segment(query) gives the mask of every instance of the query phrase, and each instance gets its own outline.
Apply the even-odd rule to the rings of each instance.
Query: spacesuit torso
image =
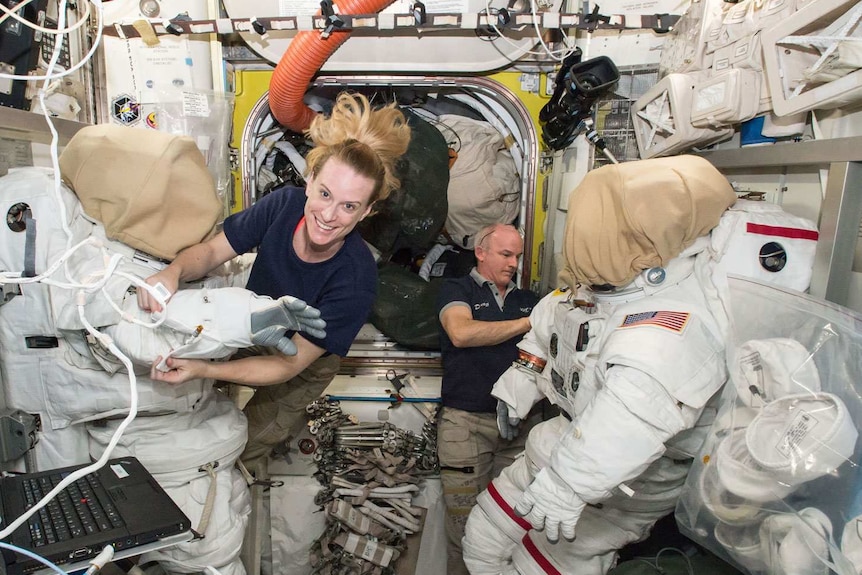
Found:
[[[98,353],[99,346],[87,335],[78,313],[78,303],[83,301],[86,319],[98,328],[118,323],[122,313],[106,303],[106,296],[131,311],[137,312],[134,294],[129,293],[130,281],[119,274],[111,276],[102,289],[89,291],[39,283],[20,285],[19,293],[8,298],[0,314],[0,341],[4,360],[0,364],[8,405],[32,413],[41,413],[46,429],[62,429],[76,421],[128,412],[131,394],[127,375],[116,371],[122,367],[108,352]],[[4,204],[26,205],[32,217],[30,236],[6,228],[0,251],[0,269],[20,271],[30,257],[36,273],[43,273],[62,258],[70,247],[89,239],[96,241],[83,246],[66,258],[62,269],[51,277],[63,281],[68,275],[83,283],[95,281],[107,269],[109,256],[123,256],[117,271],[143,278],[155,271],[127,245],[107,239],[102,226],[85,216],[74,194],[64,187],[61,191],[60,206],[54,190],[51,170],[32,168],[12,171],[4,179]],[[209,383],[201,381],[178,387],[146,380],[138,381],[139,410],[157,414],[189,411],[209,389]],[[141,373],[147,373],[149,368],[141,367]]]
[[[552,303],[544,313],[549,315],[549,331],[535,330],[541,341],[531,338],[523,344],[532,351],[542,348],[548,363],[536,382],[541,393],[560,408],[575,422],[603,387],[608,370],[615,366],[626,366],[643,372],[660,382],[675,401],[700,411],[725,380],[714,375],[724,373],[720,329],[707,306],[698,280],[693,273],[694,257],[674,259],[664,272],[664,281],[651,285],[640,277],[631,288],[618,293],[604,294],[583,290],[579,293],[559,290],[550,296]],[[666,443],[675,447],[678,438],[685,455],[690,457],[699,445],[688,430]]]
[[[0,374],[8,407],[39,415],[41,424],[31,461],[39,469],[50,469],[98,459],[113,439],[136,398],[138,416],[113,448],[114,456],[136,455],[195,523],[195,528],[207,532],[206,540],[185,543],[150,555],[177,572],[197,572],[211,564],[227,575],[244,573],[238,555],[250,508],[244,479],[232,468],[247,440],[246,419],[228,397],[215,391],[210,380],[194,380],[178,386],[149,379],[149,362],[164,349],[179,349],[203,338],[188,336],[211,331],[224,337],[203,342],[205,351],[216,354],[236,342],[220,329],[219,315],[208,311],[227,290],[193,289],[171,301],[180,311],[158,330],[142,328],[136,323],[153,324],[154,320],[138,308],[130,277],[144,278],[156,271],[157,262],[137,254],[132,247],[107,238],[103,226],[85,215],[75,195],[65,185],[55,190],[52,170],[40,168],[15,169],[1,179],[0,195],[7,210],[7,225],[0,234],[0,272],[21,272],[22,281],[4,281],[0,309]],[[135,361],[133,380],[123,364],[86,331],[87,323],[108,336],[115,346]],[[211,303],[195,305],[194,298],[208,298]],[[234,316],[248,318],[248,308],[239,310]],[[105,425],[82,424],[97,419]],[[194,318],[191,330],[184,327]]]
[[[4,272],[0,317],[0,375],[5,383],[7,405],[41,415],[46,429],[57,430],[76,422],[115,416],[128,412],[132,393],[126,373],[130,368],[109,348],[113,346],[129,359],[138,375],[146,375],[157,357],[222,358],[256,343],[255,333],[271,326],[266,315],[292,303],[260,296],[242,288],[253,260],[238,257],[212,275],[172,295],[164,314],[151,314],[139,308],[134,287],[165,264],[107,236],[103,225],[86,216],[75,194],[65,186],[56,187],[51,169],[26,168],[13,170],[2,178],[2,199],[9,212],[0,243],[0,272]],[[194,381],[178,386],[143,378],[137,384],[138,410],[153,415],[187,412],[209,392],[210,382]],[[291,315],[272,314],[273,324]],[[107,336],[104,340],[93,332],[97,331]],[[273,335],[271,346],[279,343]]]

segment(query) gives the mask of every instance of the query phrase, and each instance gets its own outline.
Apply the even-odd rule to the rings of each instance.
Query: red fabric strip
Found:
[[[305,221],[305,216],[303,215],[300,219],[294,230],[293,234],[295,235],[299,232],[301,227]]]
[[[488,486],[488,492],[501,509],[521,528],[528,531],[532,528],[531,524],[523,518],[518,516],[497,490],[492,481]]]
[[[804,239],[817,241],[819,237],[818,231],[814,230],[809,230],[794,228],[757,224],[749,222],[747,225],[747,232],[757,234],[782,237],[794,239]]]
[[[522,539],[522,543],[524,547],[540,567],[549,575],[562,575],[540,551],[530,537],[529,531]]]

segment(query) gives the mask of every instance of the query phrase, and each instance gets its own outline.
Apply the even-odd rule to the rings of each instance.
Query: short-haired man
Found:
[[[448,541],[448,574],[455,575],[467,573],[462,557],[461,540],[468,515],[478,496],[493,478],[523,450],[526,428],[509,427],[507,413],[500,418],[498,431],[497,400],[490,395],[491,387],[518,356],[517,343],[530,328],[529,316],[538,299],[535,293],[517,288],[513,282],[523,250],[523,240],[515,226],[497,223],[486,227],[478,233],[475,248],[477,264],[467,276],[447,280],[442,287],[438,300],[443,368],[442,403],[438,431],[438,450],[446,511],[446,529]]]

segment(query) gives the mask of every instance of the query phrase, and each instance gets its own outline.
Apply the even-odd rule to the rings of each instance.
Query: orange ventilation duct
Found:
[[[320,31],[301,31],[297,33],[277,65],[270,82],[269,99],[270,110],[279,123],[291,130],[300,133],[310,125],[316,113],[304,104],[303,98],[311,80],[333,53],[348,39],[350,32],[335,29],[327,38],[322,38]],[[340,14],[369,14],[378,12],[391,4],[394,0],[342,0],[337,3]]]

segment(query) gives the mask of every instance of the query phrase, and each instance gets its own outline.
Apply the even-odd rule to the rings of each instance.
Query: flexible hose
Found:
[[[301,31],[297,33],[278,63],[270,82],[269,100],[270,110],[279,123],[292,131],[300,133],[310,125],[316,114],[304,103],[303,98],[310,81],[332,54],[348,39],[350,32],[335,29],[327,38],[322,38],[320,31]],[[391,4],[394,0],[343,0],[338,3],[339,14],[368,14],[378,12]]]

